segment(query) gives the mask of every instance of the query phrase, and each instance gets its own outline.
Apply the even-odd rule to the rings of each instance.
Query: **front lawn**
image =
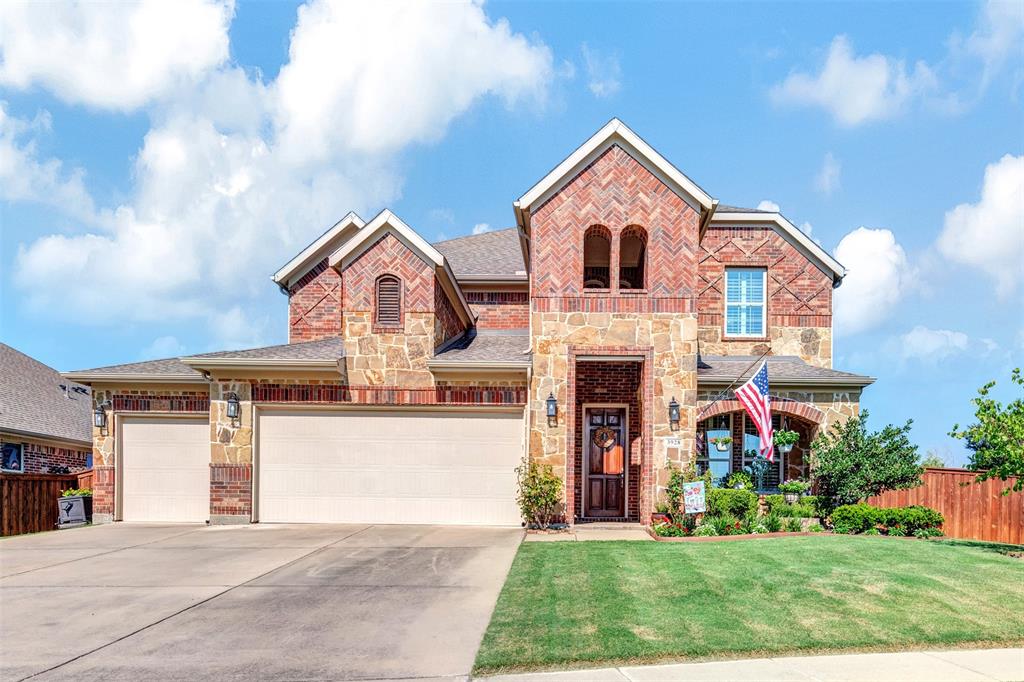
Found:
[[[554,667],[570,664],[622,663],[713,656],[861,648],[865,649],[1024,641],[1024,561],[988,549],[917,540],[899,540],[881,537],[804,537],[717,543],[572,542],[522,543],[477,656],[476,673]]]

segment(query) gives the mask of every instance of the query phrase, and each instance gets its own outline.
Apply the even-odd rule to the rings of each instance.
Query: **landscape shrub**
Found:
[[[752,526],[751,530],[751,534],[765,534],[771,532],[764,524],[759,523]]]
[[[799,503],[791,504],[787,504],[784,499],[784,495],[766,495],[765,500],[769,512],[774,512],[782,517],[813,518],[820,516],[817,507],[817,498],[814,496],[804,496]]]
[[[772,511],[761,518],[761,522],[768,530],[768,532],[780,532],[782,529],[782,517]]]
[[[845,505],[836,508],[831,515],[831,522],[836,533],[849,534],[862,533],[880,523],[882,518],[880,509],[862,503],[857,504]]]
[[[876,527],[890,535],[910,535],[921,529],[934,529],[942,525],[944,518],[940,512],[920,505],[892,508],[878,508],[864,503],[837,507],[831,514],[831,522],[836,533],[864,533]],[[892,532],[898,528],[900,532]]]
[[[800,518],[791,517],[786,520],[785,525],[785,530],[788,532],[802,532],[802,524]]]
[[[903,537],[907,535],[907,532],[905,528],[901,526],[893,526],[888,528],[887,535],[895,537]]]
[[[937,528],[919,528],[913,532],[914,537],[921,539],[926,539],[934,537],[941,537],[944,535],[942,531]]]
[[[79,496],[88,497],[92,496],[92,489],[69,489],[62,492],[62,497]]]
[[[704,523],[696,527],[694,531],[694,536],[703,537],[716,536],[717,533],[713,525],[708,523]]]
[[[561,504],[563,484],[560,478],[554,474],[551,465],[541,465],[531,461],[528,465],[523,465],[516,469],[518,480],[517,502],[523,519],[526,524],[539,528],[547,528],[555,519]]]
[[[741,522],[733,515],[729,513],[715,515],[706,515],[704,518],[704,524],[710,525],[714,528],[716,535],[729,535],[738,533],[741,528]]]
[[[756,513],[758,504],[758,498],[756,494],[748,490],[717,488],[707,489],[706,498],[707,513],[716,516],[727,514],[737,518],[744,518],[749,513]]]
[[[808,526],[807,530],[812,533],[823,532],[823,527],[818,523],[813,523]]]

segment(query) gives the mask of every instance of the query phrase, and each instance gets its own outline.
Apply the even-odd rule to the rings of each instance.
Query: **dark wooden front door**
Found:
[[[585,474],[585,504],[584,517],[625,517],[625,472],[628,465],[627,440],[627,430],[624,408],[587,408],[585,416],[584,441],[583,446]]]

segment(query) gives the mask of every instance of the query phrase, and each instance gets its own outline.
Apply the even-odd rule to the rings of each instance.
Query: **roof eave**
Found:
[[[21,437],[39,440],[51,441],[63,444],[81,445],[86,449],[92,448],[92,440],[83,440],[58,436],[44,433],[12,428],[4,426],[0,428],[0,433],[9,434]]]
[[[60,375],[67,379],[89,385],[93,383],[165,383],[169,384],[188,383],[208,383],[203,375],[189,374],[157,374],[135,373],[113,374],[97,372],[65,372]]]
[[[354,212],[350,212],[342,218],[276,272],[271,278],[282,290],[286,290],[288,282],[300,269],[307,265],[311,265],[310,261],[320,250],[324,248],[338,235],[350,226],[355,226],[358,230],[365,226],[365,222]]]
[[[465,372],[482,371],[493,371],[497,370],[508,371],[518,371],[527,372],[531,366],[530,362],[477,361],[444,361],[430,360],[427,364],[429,370],[445,370]]]
[[[339,364],[345,359],[317,359],[225,358],[181,358],[183,363],[200,371],[206,370],[231,369],[274,370],[304,369],[311,370],[338,370]]]
[[[828,378],[824,377],[808,378],[771,378],[770,387],[781,386],[789,388],[841,386],[850,387],[865,387],[874,383],[877,378],[864,376],[846,377]],[[739,379],[732,377],[702,377],[698,375],[698,386],[728,386],[748,377],[743,377]]]

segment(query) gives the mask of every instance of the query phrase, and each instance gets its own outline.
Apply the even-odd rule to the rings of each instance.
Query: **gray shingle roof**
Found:
[[[438,351],[431,361],[431,365],[442,365],[448,363],[520,363],[526,366],[531,362],[529,334],[524,330],[515,330],[514,332],[492,331],[479,332],[471,331]]]
[[[192,376],[201,377],[201,373],[182,363],[179,358],[168,358],[79,370],[67,373],[73,375],[108,375],[114,378],[121,376],[128,376],[149,375],[159,377]]]
[[[239,350],[214,352],[187,356],[185,360],[210,359],[255,359],[278,360],[336,360],[344,357],[344,340],[338,337],[334,337],[312,341]]]
[[[849,385],[867,385],[874,382],[873,378],[862,375],[806,364],[801,358],[794,356],[771,356],[766,358],[768,362],[769,382],[823,384],[831,383]],[[744,380],[750,377],[760,364],[758,356],[701,356],[698,361],[698,382],[703,381],[707,383],[730,382],[737,379]]]
[[[510,228],[474,235],[470,235],[432,244],[448,261],[456,277],[491,275],[505,277],[517,277],[526,278],[524,262],[516,228]]]
[[[0,429],[65,440],[78,441],[91,446],[92,437],[91,426],[92,403],[89,388],[63,378],[59,372],[7,345],[0,343]],[[67,387],[66,393],[61,384]]]

